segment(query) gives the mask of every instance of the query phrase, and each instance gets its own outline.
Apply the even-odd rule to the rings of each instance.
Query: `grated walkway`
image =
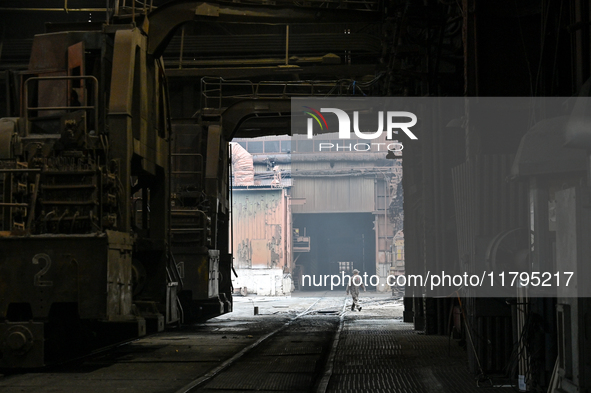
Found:
[[[341,393],[352,392],[424,393],[435,392],[468,393],[488,391],[502,393],[515,391],[509,387],[478,386],[474,375],[469,372],[465,352],[455,341],[449,345],[448,337],[422,335],[413,330],[413,325],[390,319],[365,319],[361,313],[354,316],[350,314],[345,318],[334,360],[333,371],[327,391]]]

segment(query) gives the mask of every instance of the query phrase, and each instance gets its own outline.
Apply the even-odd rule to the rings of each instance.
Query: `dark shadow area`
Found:
[[[324,214],[294,214],[294,227],[299,228],[302,233],[306,228],[306,236],[310,236],[310,252],[302,254],[296,263],[302,267],[302,274],[315,276],[318,284],[321,275],[341,275],[341,270],[350,275],[353,269],[358,269],[362,275],[366,273],[370,276],[376,274],[375,259],[376,240],[373,228],[374,222],[374,216],[370,213],[326,213]],[[303,286],[302,290],[330,289],[330,282],[325,286],[323,281],[321,286]]]

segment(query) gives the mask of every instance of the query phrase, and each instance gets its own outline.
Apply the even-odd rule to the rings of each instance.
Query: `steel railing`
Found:
[[[93,76],[53,76],[49,77],[33,77],[29,78],[25,81],[24,92],[24,109],[25,131],[25,135],[29,135],[29,112],[34,110],[38,111],[49,110],[64,110],[68,111],[83,110],[90,110],[94,111],[94,129],[98,134],[98,110],[97,105],[99,101],[98,97],[98,80]],[[71,105],[63,106],[55,106],[33,107],[29,106],[29,84],[33,81],[54,81],[56,80],[90,80],[94,85],[94,105],[85,105],[75,106]],[[69,97],[70,84],[68,84],[66,88],[66,97]],[[86,98],[84,98],[84,104],[86,104]]]

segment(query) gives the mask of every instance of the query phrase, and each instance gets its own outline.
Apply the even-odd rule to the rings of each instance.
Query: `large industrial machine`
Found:
[[[179,27],[189,21],[230,23],[305,24],[310,23],[375,22],[373,2],[360,4],[364,12],[284,5],[219,3],[179,0],[140,7],[117,0],[108,2],[106,23],[48,24],[46,34],[35,35],[27,70],[6,72],[8,116],[0,120],[0,367],[37,367],[69,359],[94,349],[163,329],[167,325],[206,319],[232,311],[232,259],[230,243],[229,141],[236,136],[261,136],[289,129],[290,102],[283,83],[273,96],[234,96],[227,102],[218,97],[218,105],[209,105],[196,116],[172,123],[163,54]],[[303,82],[294,86],[314,90],[316,85]],[[337,24],[338,36],[338,42],[355,35],[344,35]],[[280,71],[301,72],[301,67],[286,66]],[[329,72],[351,72],[346,64]],[[341,82],[334,82],[326,89],[331,94]],[[311,60],[324,63],[326,57],[315,57]]]
[[[35,36],[28,70],[17,74],[18,83],[10,99],[20,104],[20,116],[0,119],[0,367],[37,367],[73,357],[92,349],[164,329],[166,324],[215,316],[231,310],[231,258],[228,252],[228,148],[218,125],[181,125],[173,142],[165,74],[161,58],[148,50],[148,19],[134,15],[113,16],[110,23],[95,31],[69,29]]]

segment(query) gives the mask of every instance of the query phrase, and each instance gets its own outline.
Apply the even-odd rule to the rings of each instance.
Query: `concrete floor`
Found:
[[[303,392],[318,391],[343,392],[480,392],[473,375],[468,372],[465,351],[454,342],[448,347],[448,337],[422,335],[414,331],[411,324],[402,323],[402,301],[387,294],[361,293],[363,311],[340,313],[348,300],[341,292],[299,292],[290,297],[267,298],[252,296],[235,298],[235,312],[202,323],[153,335],[73,363],[41,370],[6,374],[0,377],[0,391],[4,393],[94,392],[168,393],[192,391],[215,392],[237,392],[258,390],[269,392]],[[229,364],[228,360],[276,329],[281,330]],[[200,377],[202,383],[189,391],[188,386]],[[513,391],[506,388],[484,388],[494,392]],[[259,307],[259,315],[254,315],[254,306]],[[333,339],[339,330],[338,341]],[[220,371],[214,376],[212,370]]]

